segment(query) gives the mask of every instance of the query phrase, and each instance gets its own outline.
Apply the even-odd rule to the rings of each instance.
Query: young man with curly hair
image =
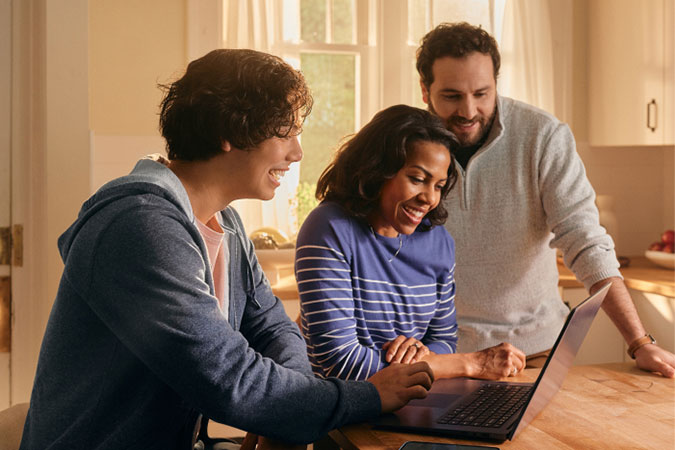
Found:
[[[278,58],[250,50],[216,50],[190,63],[184,76],[168,86],[161,106],[160,127],[167,144],[168,159],[158,157],[141,160],[129,175],[109,182],[85,202],[76,221],[58,240],[65,267],[42,346],[21,449],[193,449],[201,415],[260,436],[262,448],[278,446],[283,442],[308,443],[345,423],[362,421],[401,406],[412,398],[425,396],[433,378],[427,363],[394,366],[360,383],[313,378],[303,339],[270,289],[236,211],[227,205],[240,198],[272,199],[281,177],[302,155],[297,136],[313,102],[302,75]]]

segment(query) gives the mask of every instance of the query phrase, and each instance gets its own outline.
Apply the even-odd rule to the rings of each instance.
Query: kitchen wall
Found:
[[[673,181],[675,174],[675,146],[613,147],[591,147],[588,143],[588,97],[593,94],[588,90],[588,30],[593,25],[588,22],[588,2],[584,0],[573,0],[573,89],[572,93],[573,117],[570,124],[575,136],[579,153],[586,167],[588,176],[598,195],[608,195],[614,199],[614,211],[618,224],[618,232],[614,238],[618,254],[624,256],[642,255],[650,243],[659,240],[662,230],[675,228],[675,187]]]
[[[614,200],[613,208],[618,224],[618,233],[614,238],[618,254],[623,256],[642,255],[650,243],[658,241],[663,230],[675,228],[675,218],[674,214],[675,198],[673,179],[675,175],[674,146],[624,147],[592,147],[582,142],[577,147],[586,167],[588,176],[598,195],[611,195]]]
[[[164,142],[158,131],[158,106],[163,95],[157,84],[167,83],[181,74],[187,61],[186,52],[186,0],[145,0],[141,2],[127,1],[89,0],[89,50],[90,126],[92,133],[91,192],[109,180],[128,173],[139,158],[149,153],[164,152]]]

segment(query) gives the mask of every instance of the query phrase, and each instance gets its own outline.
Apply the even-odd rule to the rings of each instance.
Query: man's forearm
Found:
[[[603,303],[602,308],[612,321],[628,344],[641,337],[646,334],[644,326],[642,324],[632,299],[622,279],[617,277],[612,277],[595,283],[591,288],[591,295],[600,289],[607,282],[611,280],[612,284]]]

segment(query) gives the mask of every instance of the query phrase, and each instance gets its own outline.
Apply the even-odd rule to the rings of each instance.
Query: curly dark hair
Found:
[[[447,56],[455,58],[460,58],[477,51],[483,54],[489,54],[492,60],[495,81],[499,73],[501,59],[496,40],[482,28],[471,25],[465,22],[458,23],[442,23],[424,36],[416,54],[417,59],[416,66],[422,82],[428,89],[434,81],[432,69],[433,64],[436,59]]]
[[[406,105],[396,105],[380,111],[361,130],[342,145],[327,168],[323,172],[317,183],[316,199],[334,201],[342,206],[349,214],[364,220],[378,207],[382,188],[385,182],[394,177],[405,164],[409,153],[413,151],[415,143],[421,141],[439,143],[447,148],[451,156],[451,163],[448,170],[448,179],[441,191],[441,200],[444,200],[456,181],[455,162],[452,152],[458,144],[455,134],[448,131],[441,120],[427,111]],[[432,226],[444,224],[448,214],[442,202],[426,216],[430,221],[430,225],[424,222],[419,226],[420,231],[428,231]]]
[[[217,49],[190,63],[184,75],[172,84],[158,86],[166,92],[161,105],[159,125],[166,142],[168,157],[172,160],[207,160],[221,152],[223,142],[227,140],[233,147],[245,150],[251,149],[270,137],[285,137],[299,132],[305,117],[310,113],[313,101],[303,76],[278,57],[257,51],[245,49]]]

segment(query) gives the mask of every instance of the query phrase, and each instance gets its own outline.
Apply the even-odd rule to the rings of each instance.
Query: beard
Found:
[[[460,145],[458,151],[474,150],[480,147],[485,141],[492,127],[497,111],[496,102],[492,113],[489,117],[479,114],[470,119],[467,119],[457,115],[453,115],[444,121],[445,127],[455,135]],[[473,123],[478,123],[478,129],[476,133],[470,136],[459,134],[454,131],[455,126],[456,127],[469,125]],[[433,115],[439,116],[429,101],[428,109]]]

